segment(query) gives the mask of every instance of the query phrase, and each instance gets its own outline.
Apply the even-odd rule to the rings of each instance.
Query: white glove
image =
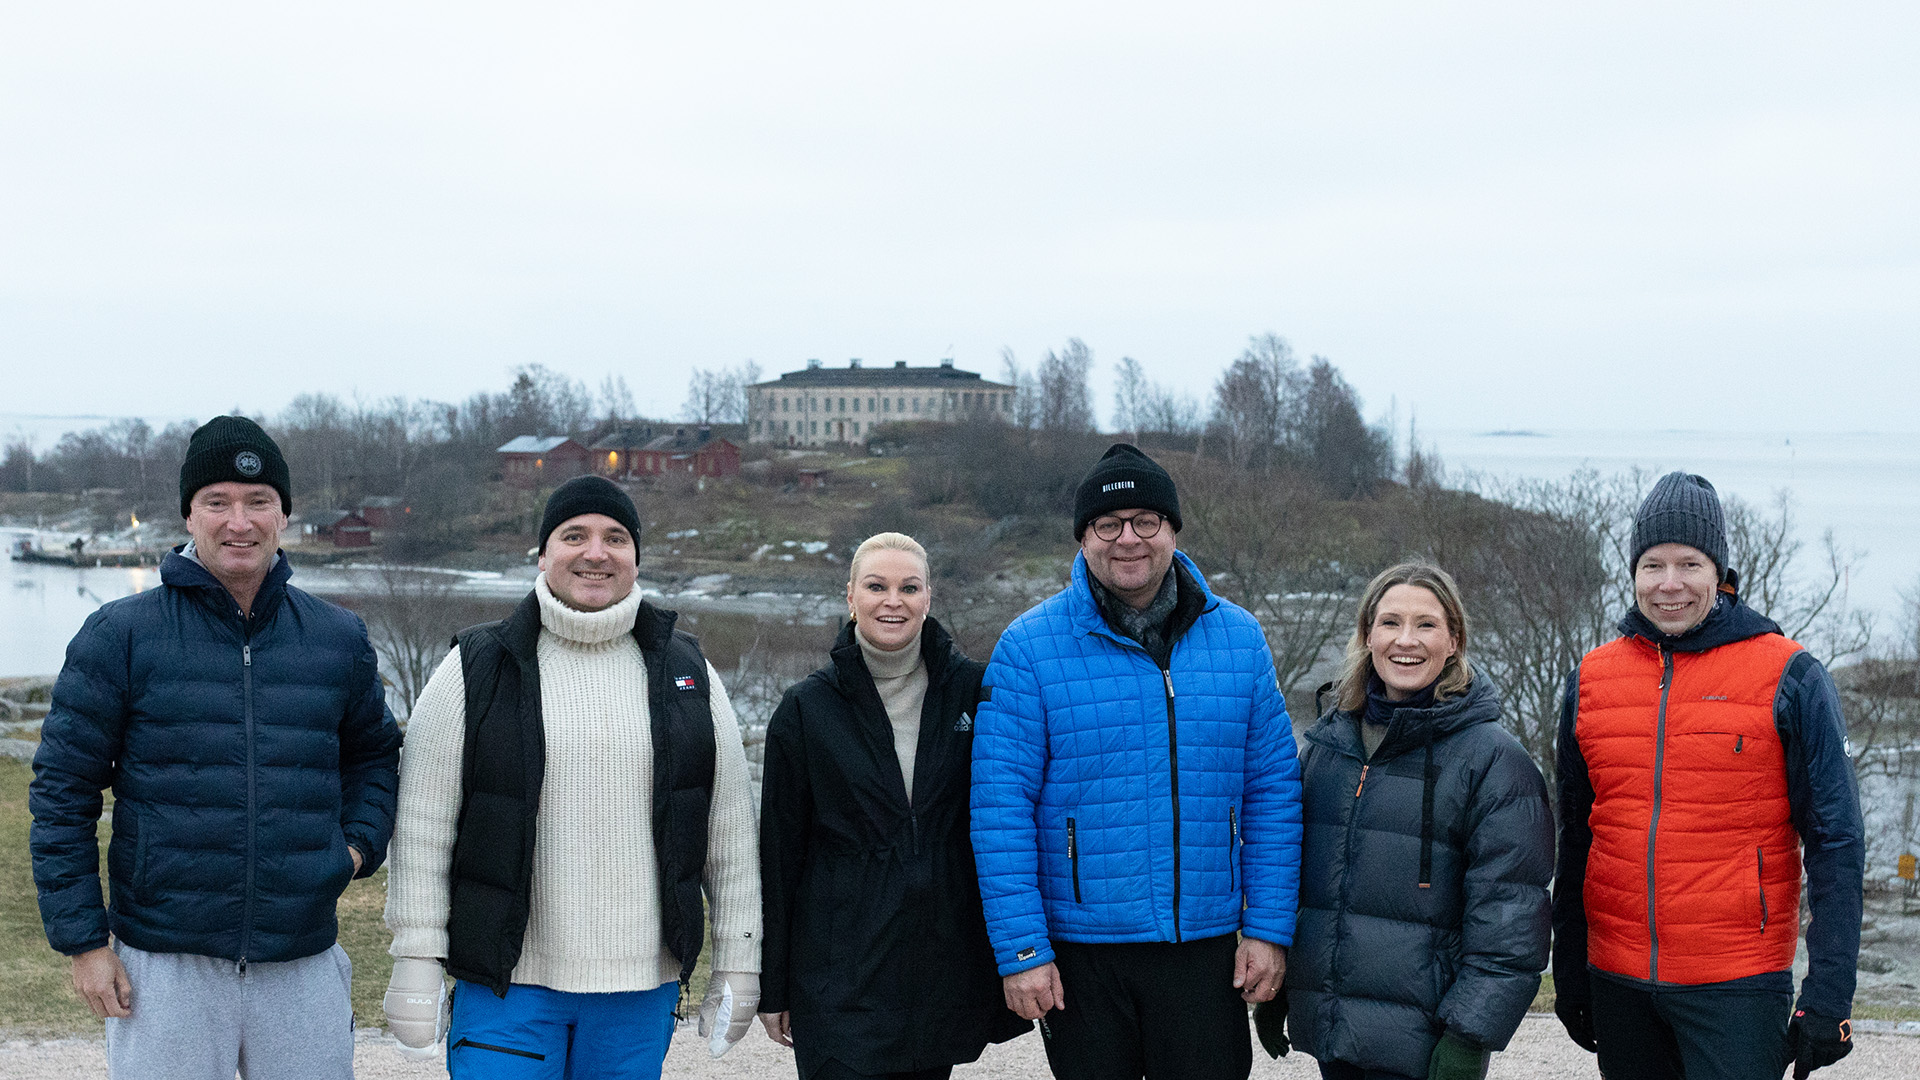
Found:
[[[699,1010],[698,1034],[708,1039],[710,1052],[713,1058],[720,1057],[746,1034],[756,1013],[760,997],[760,981],[758,973],[714,971],[710,976],[706,995]]]
[[[449,1022],[448,997],[443,978],[443,964],[437,959],[403,957],[396,959],[389,985],[383,1000],[383,1010],[391,1033],[401,1045],[401,1052],[413,1057],[433,1057],[435,1044],[444,1037]]]

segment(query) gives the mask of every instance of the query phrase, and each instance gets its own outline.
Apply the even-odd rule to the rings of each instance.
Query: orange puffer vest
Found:
[[[1771,632],[1696,653],[1666,651],[1639,637],[1622,637],[1589,653],[1580,668],[1575,735],[1595,792],[1590,819],[1593,839],[1583,890],[1589,930],[1589,961],[1596,969],[1636,979],[1687,985],[1722,981],[1791,968],[1795,953],[1801,873],[1798,835],[1790,821],[1784,754],[1773,716],[1776,688],[1799,644]]]

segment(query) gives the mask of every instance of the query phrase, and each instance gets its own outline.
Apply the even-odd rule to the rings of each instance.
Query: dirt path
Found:
[[[1509,1050],[1494,1057],[1490,1080],[1595,1080],[1598,1076],[1593,1057],[1571,1044],[1551,1017],[1529,1016]],[[756,1031],[724,1058],[712,1061],[691,1027],[677,1033],[665,1068],[666,1077],[693,1080],[790,1080],[794,1074],[789,1054]],[[40,1043],[14,1042],[0,1044],[0,1077],[9,1080],[66,1080],[105,1076],[104,1054],[99,1041],[75,1039]],[[1822,1080],[1920,1080],[1920,1038],[1908,1035],[1861,1033],[1856,1051],[1840,1064],[1816,1074]],[[978,1064],[957,1068],[956,1080],[1045,1080],[1048,1073],[1038,1037],[1030,1035],[989,1049]],[[366,1033],[355,1055],[359,1080],[440,1080],[446,1076],[442,1062],[419,1062],[401,1056],[388,1038]],[[1254,1080],[1317,1080],[1319,1073],[1312,1060],[1297,1054],[1276,1062],[1255,1049]]]

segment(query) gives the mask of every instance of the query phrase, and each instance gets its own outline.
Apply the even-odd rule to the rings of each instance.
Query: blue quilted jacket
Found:
[[[231,596],[204,567],[176,552],[161,565],[162,587],[108,603],[91,615],[69,646],[35,758],[30,792],[32,861],[44,927],[53,949],[71,955],[107,945],[109,932],[137,949],[256,961],[292,960],[324,951],[336,940],[335,902],[353,874],[349,845],[363,853],[362,877],[375,871],[385,854],[394,819],[400,734],[388,710],[364,624],[354,614],[286,585],[290,570],[282,556],[243,621]],[[102,907],[96,826],[108,786],[114,791],[108,859],[111,907]]]
[[[1140,645],[1108,626],[1091,595],[1083,556],[1076,558],[1070,587],[1017,618],[1000,639],[985,677],[991,696],[977,711],[972,786],[972,834],[989,933],[1002,976],[1051,961],[1050,939],[1092,943],[1195,940],[1235,932],[1289,946],[1295,925],[1302,826],[1300,776],[1291,726],[1262,630],[1250,613],[1210,593],[1190,559],[1174,556],[1206,597],[1205,609],[1173,647],[1165,672]]]

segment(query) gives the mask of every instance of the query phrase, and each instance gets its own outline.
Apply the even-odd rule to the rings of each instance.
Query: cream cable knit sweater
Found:
[[[543,625],[537,643],[546,761],[537,825],[530,915],[522,954],[510,981],[576,992],[645,991],[678,979],[679,965],[662,943],[657,866],[650,822],[652,759],[645,667],[631,632],[640,601],[638,591],[603,612],[578,612],[557,601],[542,575],[535,583]],[[457,648],[438,668],[413,709],[402,759],[397,824],[391,845],[386,922],[393,934],[393,956],[446,957],[451,855],[459,806],[464,737],[464,680]],[[717,754],[705,879],[713,935],[712,966],[717,971],[757,972],[760,968],[761,909],[754,811],[738,722],[718,675],[708,666]]]
[[[912,799],[918,738],[928,679],[921,652],[921,637],[919,633],[901,649],[891,652],[880,650],[870,643],[856,625],[854,633],[879,696],[887,712],[893,732],[894,745],[909,803]]]

